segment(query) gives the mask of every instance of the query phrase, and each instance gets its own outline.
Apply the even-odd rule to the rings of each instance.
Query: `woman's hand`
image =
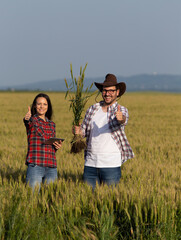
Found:
[[[28,112],[26,114],[24,119],[28,121],[31,117],[31,109],[29,105],[28,110]]]
[[[57,142],[57,141],[53,143],[54,146],[57,151],[59,148],[61,148],[62,144],[62,141]]]

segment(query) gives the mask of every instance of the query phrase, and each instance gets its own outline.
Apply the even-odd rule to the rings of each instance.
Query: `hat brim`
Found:
[[[99,89],[100,92],[102,92],[104,86],[105,87],[115,86],[119,89],[119,93],[118,97],[122,96],[125,92],[126,90],[126,85],[124,82],[116,83],[118,84],[114,85],[113,84],[108,82],[106,83],[100,83],[94,82],[95,86]]]

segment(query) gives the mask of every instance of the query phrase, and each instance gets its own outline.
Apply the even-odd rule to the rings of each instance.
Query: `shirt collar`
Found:
[[[118,103],[116,102],[114,103],[108,107],[108,111],[111,110],[117,109]],[[104,101],[101,101],[99,103],[101,107],[104,103]]]
[[[36,114],[33,116],[39,121],[45,122],[45,121]],[[46,117],[45,116],[46,121],[47,122],[51,121]]]

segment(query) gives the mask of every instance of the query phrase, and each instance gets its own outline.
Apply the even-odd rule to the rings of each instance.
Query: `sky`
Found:
[[[80,67],[88,63],[85,73],[85,77],[100,77],[104,76],[108,73],[112,73],[118,76],[129,76],[142,73],[149,74],[155,73],[162,74],[181,74],[181,0],[175,0],[88,0],[31,0],[27,1],[23,0],[0,0],[0,86],[7,86],[66,78],[70,78],[70,63],[72,63],[74,75],[78,77]]]

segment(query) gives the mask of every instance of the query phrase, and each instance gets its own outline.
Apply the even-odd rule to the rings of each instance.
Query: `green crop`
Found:
[[[54,184],[42,185],[40,193],[36,192],[32,193],[31,189],[25,185],[26,168],[25,163],[27,148],[27,139],[26,132],[23,122],[23,118],[27,111],[27,107],[31,104],[38,92],[0,92],[0,103],[1,115],[0,134],[1,138],[0,151],[0,240],[31,239],[57,239],[67,240],[72,239],[82,240],[119,239],[139,239],[152,240],[156,239],[177,240],[181,239],[181,149],[180,145],[181,127],[180,121],[181,111],[181,94],[155,93],[125,93],[118,102],[129,109],[129,122],[125,129],[127,137],[135,154],[135,158],[128,160],[122,167],[122,177],[119,184],[115,187],[102,186],[97,185],[94,192],[82,179],[84,164],[83,152],[76,154],[70,154],[70,150],[72,135],[72,114],[69,110],[69,103],[65,98],[65,93],[53,92],[48,92],[53,106],[54,113],[53,120],[56,124],[56,135],[65,139],[62,148],[56,152],[57,161],[58,179]],[[94,97],[90,97],[85,106],[87,108],[95,102]]]
[[[69,85],[67,81],[65,78],[65,82],[67,89],[67,91],[65,95],[65,100],[69,95],[70,107],[70,108],[73,112],[74,119],[73,120],[73,125],[79,126],[79,125],[81,118],[82,113],[88,100],[94,93],[91,92],[91,89],[93,85],[93,83],[91,83],[91,85],[85,89],[84,90],[84,85],[85,71],[87,67],[87,62],[85,66],[82,70],[82,65],[80,68],[80,76],[77,77],[79,78],[74,77],[73,74],[72,64],[70,64],[71,81]]]
[[[65,95],[65,100],[69,95],[70,106],[71,111],[72,109],[73,115],[73,128],[74,126],[78,126],[80,125],[80,121],[82,117],[82,113],[88,100],[94,93],[95,92],[91,92],[91,89],[93,85],[93,83],[91,83],[91,85],[85,89],[84,88],[84,83],[85,71],[87,66],[87,62],[85,66],[82,70],[82,65],[80,68],[80,76],[77,78],[73,76],[73,73],[72,64],[70,64],[71,81],[69,85],[67,81],[65,78],[65,82],[67,89],[67,91]],[[72,140],[71,143],[71,153],[77,153],[86,148],[85,140],[84,142],[81,135],[75,135]]]

